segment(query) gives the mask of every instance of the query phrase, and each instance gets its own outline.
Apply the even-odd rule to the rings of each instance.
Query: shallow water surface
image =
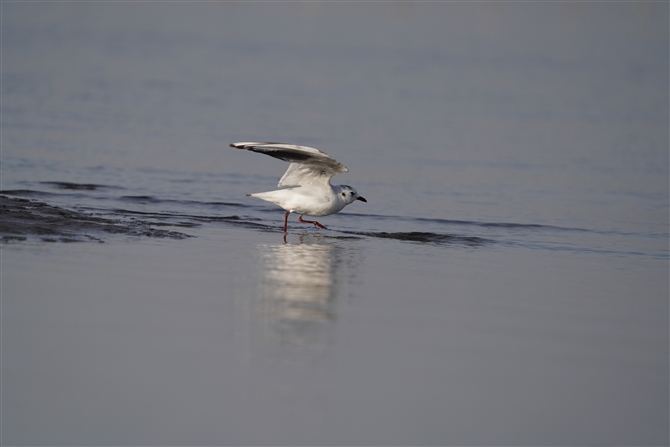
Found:
[[[668,445],[668,5],[660,3],[386,3],[3,3],[1,238],[2,308],[2,445]],[[351,169],[332,181],[352,185],[369,203],[356,202],[337,215],[320,218],[327,231],[289,219],[289,232],[282,233],[283,210],[244,194],[274,189],[287,164],[269,157],[228,148],[229,143],[253,139],[317,146]]]

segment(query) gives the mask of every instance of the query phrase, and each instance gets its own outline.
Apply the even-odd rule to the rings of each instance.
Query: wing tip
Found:
[[[229,146],[233,148],[250,150],[253,146],[255,146],[259,144],[258,142],[237,142],[235,143],[231,143]]]
[[[252,148],[256,146],[269,145],[282,144],[284,143],[270,142],[239,142],[235,143],[230,143],[229,146],[233,148],[244,149],[250,150]]]

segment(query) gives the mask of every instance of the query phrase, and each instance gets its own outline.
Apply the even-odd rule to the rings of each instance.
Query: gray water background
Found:
[[[125,222],[139,220],[194,237],[180,239],[91,234],[91,242],[53,243],[36,236],[2,243],[2,445],[668,445],[668,3],[254,3],[2,2],[2,189],[5,194]],[[273,189],[287,165],[275,159],[227,148],[232,141],[268,140],[319,147],[350,168],[333,182],[353,185],[369,203],[355,202],[340,214],[320,219],[327,231],[290,221],[286,243],[280,230],[284,211],[243,194]]]

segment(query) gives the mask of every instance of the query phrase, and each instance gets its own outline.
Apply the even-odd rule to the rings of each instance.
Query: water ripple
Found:
[[[345,231],[345,233],[376,238],[424,243],[435,244],[456,244],[472,246],[479,246],[494,243],[493,240],[479,237],[465,236],[427,232],[359,232]]]

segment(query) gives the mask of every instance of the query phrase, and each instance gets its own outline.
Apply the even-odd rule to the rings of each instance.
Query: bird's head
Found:
[[[356,199],[364,202],[368,201],[363,197],[358,194],[355,189],[347,185],[339,185],[338,190],[336,191],[340,199],[347,204],[353,203]]]

